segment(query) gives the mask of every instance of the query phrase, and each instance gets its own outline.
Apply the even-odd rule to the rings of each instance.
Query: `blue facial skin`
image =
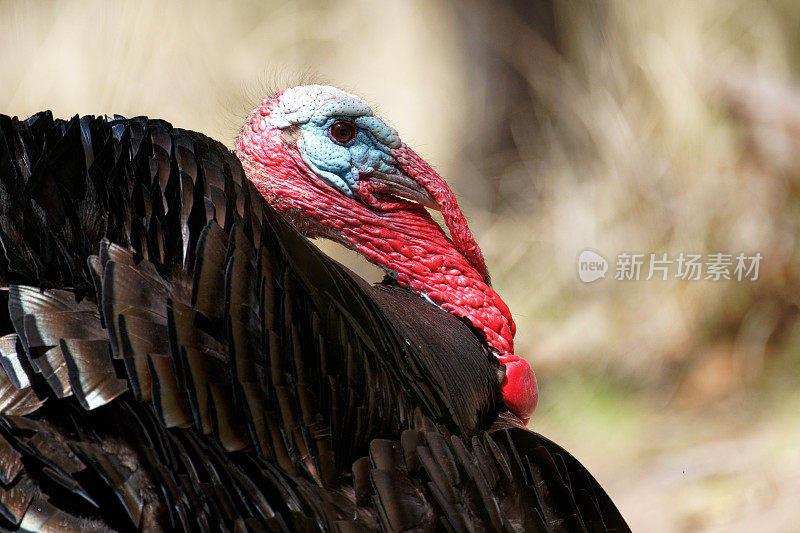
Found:
[[[376,171],[386,173],[393,173],[397,172],[395,159],[389,154],[389,145],[400,145],[396,133],[379,119],[373,116],[329,116],[318,122],[313,119],[299,126],[303,135],[298,143],[301,156],[308,167],[343,193],[350,197],[357,197],[359,176],[361,172],[368,173]],[[330,135],[330,127],[341,119],[356,124],[357,132],[355,139],[346,145],[342,145],[334,141]]]

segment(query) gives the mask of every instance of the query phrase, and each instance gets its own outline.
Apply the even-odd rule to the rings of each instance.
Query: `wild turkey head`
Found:
[[[535,408],[538,396],[535,377],[526,361],[513,354],[514,323],[508,307],[492,289],[484,260],[453,194],[442,178],[419,156],[401,141],[397,132],[373,114],[369,105],[358,97],[329,86],[312,85],[289,88],[265,100],[251,113],[236,142],[236,152],[250,180],[276,209],[289,217],[297,228],[310,237],[328,237],[362,253],[371,262],[385,269],[398,283],[453,314],[467,319],[484,334],[499,361],[507,367],[502,392],[510,409],[526,421]],[[425,207],[441,210],[451,237],[429,216]]]

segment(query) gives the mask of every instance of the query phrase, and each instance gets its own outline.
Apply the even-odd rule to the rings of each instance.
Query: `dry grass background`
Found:
[[[290,85],[306,73],[364,96],[451,182],[483,248],[498,291],[507,300],[518,322],[517,352],[530,358],[541,383],[541,403],[531,425],[575,452],[606,487],[636,531],[791,531],[800,487],[798,268],[800,217],[800,91],[793,85],[800,62],[800,6],[790,0],[534,2],[553,17],[544,31],[523,3],[367,2],[199,2],[16,2],[0,1],[0,112],[25,116],[47,107],[64,118],[76,113],[150,115],[231,143],[241,120],[269,85]],[[583,285],[576,276],[576,255],[589,246],[613,260],[618,252],[756,252],[764,256],[758,282],[612,281]]]

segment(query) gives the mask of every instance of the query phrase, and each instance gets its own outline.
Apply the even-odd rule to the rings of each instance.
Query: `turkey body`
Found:
[[[474,327],[389,281],[372,286],[326,256],[276,213],[246,178],[237,157],[218,142],[159,120],[82,117],[63,122],[44,111],[24,121],[0,117],[0,527],[10,531],[307,530],[627,530],[624,520],[600,486],[577,460],[549,440],[525,429],[500,401],[502,369]]]

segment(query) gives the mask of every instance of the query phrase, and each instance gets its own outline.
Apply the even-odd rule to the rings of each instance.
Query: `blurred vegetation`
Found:
[[[800,481],[800,378],[800,328],[798,324],[800,204],[800,89],[796,86],[800,57],[800,4],[790,0],[637,1],[585,0],[430,2],[426,1],[203,2],[0,2],[0,112],[25,116],[47,107],[62,117],[82,113],[147,114],[231,142],[243,117],[270,85],[290,85],[307,73],[363,96],[450,181],[484,250],[498,292],[506,298],[518,322],[517,352],[529,358],[541,382],[541,402],[531,426],[569,448],[597,475],[637,531],[790,530]],[[613,261],[619,252],[668,253],[760,252],[764,256],[758,282],[613,281]],[[612,262],[608,278],[586,286],[577,278],[576,258],[583,248],[594,248]],[[369,277],[375,273],[335,246],[322,247]]]

